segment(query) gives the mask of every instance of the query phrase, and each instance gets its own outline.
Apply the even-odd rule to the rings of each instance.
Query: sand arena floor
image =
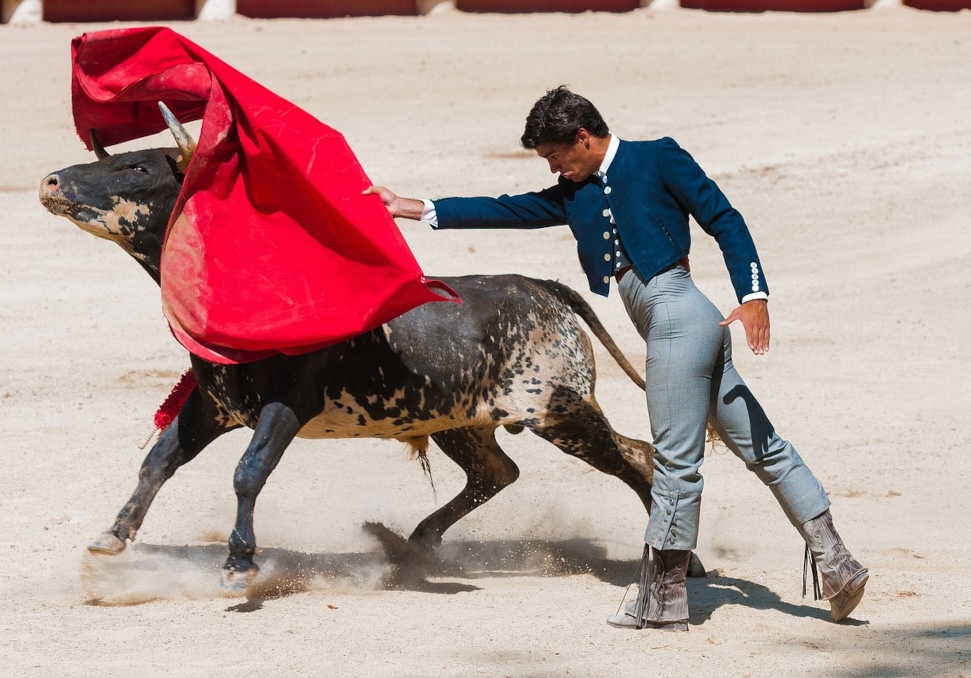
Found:
[[[715,178],[751,224],[772,291],[773,345],[766,357],[751,356],[736,331],[736,362],[781,432],[793,442],[830,491],[837,523],[851,548],[872,570],[867,596],[849,623],[832,625],[825,606],[801,599],[801,543],[766,489],[729,453],[716,449],[707,458],[700,554],[711,576],[690,583],[692,629],[689,634],[625,633],[605,626],[636,566],[646,516],[633,492],[528,434],[500,439],[522,470],[521,480],[448,532],[440,555],[459,570],[400,591],[380,586],[388,564],[363,523],[376,520],[403,534],[460,488],[462,475],[436,448],[430,452],[437,495],[398,444],[372,441],[296,442],[258,500],[256,522],[264,580],[254,596],[227,599],[218,591],[218,574],[235,511],[231,473],[249,437],[241,430],[221,439],[163,488],[134,546],[119,558],[90,558],[85,544],[108,526],[131,492],[144,453],[135,448],[188,358],[164,327],[156,286],[120,249],[46,213],[37,200],[37,183],[50,171],[92,159],[74,135],[70,113],[69,44],[73,36],[105,25],[0,25],[0,125],[5,162],[0,167],[0,347],[0,506],[3,516],[0,544],[0,656],[9,675],[202,676],[968,676],[971,672],[971,613],[968,401],[971,270],[971,13],[939,14],[888,8],[835,15],[716,15],[677,9],[609,15],[488,16],[446,12],[424,17],[321,21],[284,20],[173,24],[173,28],[343,132],[373,180],[406,195],[494,194],[542,188],[553,181],[544,163],[517,148],[525,113],[544,89],[564,83],[593,100],[622,139],[676,137]],[[567,228],[525,233],[437,233],[410,221],[401,227],[428,274],[519,272],[561,280],[584,292],[625,352],[641,365],[644,350],[616,295],[604,300],[587,293]],[[598,397],[616,429],[630,436],[650,437],[643,398],[598,346]],[[692,254],[693,277],[725,313],[735,302],[716,245],[698,229]],[[171,145],[163,136],[132,145]]]

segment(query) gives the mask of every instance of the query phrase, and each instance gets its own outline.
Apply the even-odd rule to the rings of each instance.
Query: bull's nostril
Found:
[[[55,175],[50,175],[45,179],[44,184],[50,192],[56,192],[58,189],[58,177]]]

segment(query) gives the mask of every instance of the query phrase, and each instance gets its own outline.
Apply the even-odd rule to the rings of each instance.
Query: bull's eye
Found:
[[[133,171],[140,173],[147,174],[148,170],[144,167],[140,165],[135,165],[130,168]]]

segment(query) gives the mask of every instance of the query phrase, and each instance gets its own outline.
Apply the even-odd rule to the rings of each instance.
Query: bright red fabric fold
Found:
[[[162,100],[182,122],[203,119],[196,150],[168,227],[161,262],[162,309],[175,337],[191,352],[210,361],[229,364],[251,361],[276,353],[299,354],[329,345],[369,330],[421,304],[458,298],[440,282],[426,279],[396,225],[378,196],[361,194],[371,183],[341,134],[168,28],[150,27],[85,33],[72,41],[72,99],[76,131],[90,149],[92,128],[105,146],[143,137],[167,129],[157,106]]]

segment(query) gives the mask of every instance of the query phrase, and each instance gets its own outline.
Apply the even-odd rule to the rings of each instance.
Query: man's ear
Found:
[[[590,146],[590,142],[591,136],[586,129],[581,127],[577,133],[577,143],[583,144],[585,148],[589,150]]]

